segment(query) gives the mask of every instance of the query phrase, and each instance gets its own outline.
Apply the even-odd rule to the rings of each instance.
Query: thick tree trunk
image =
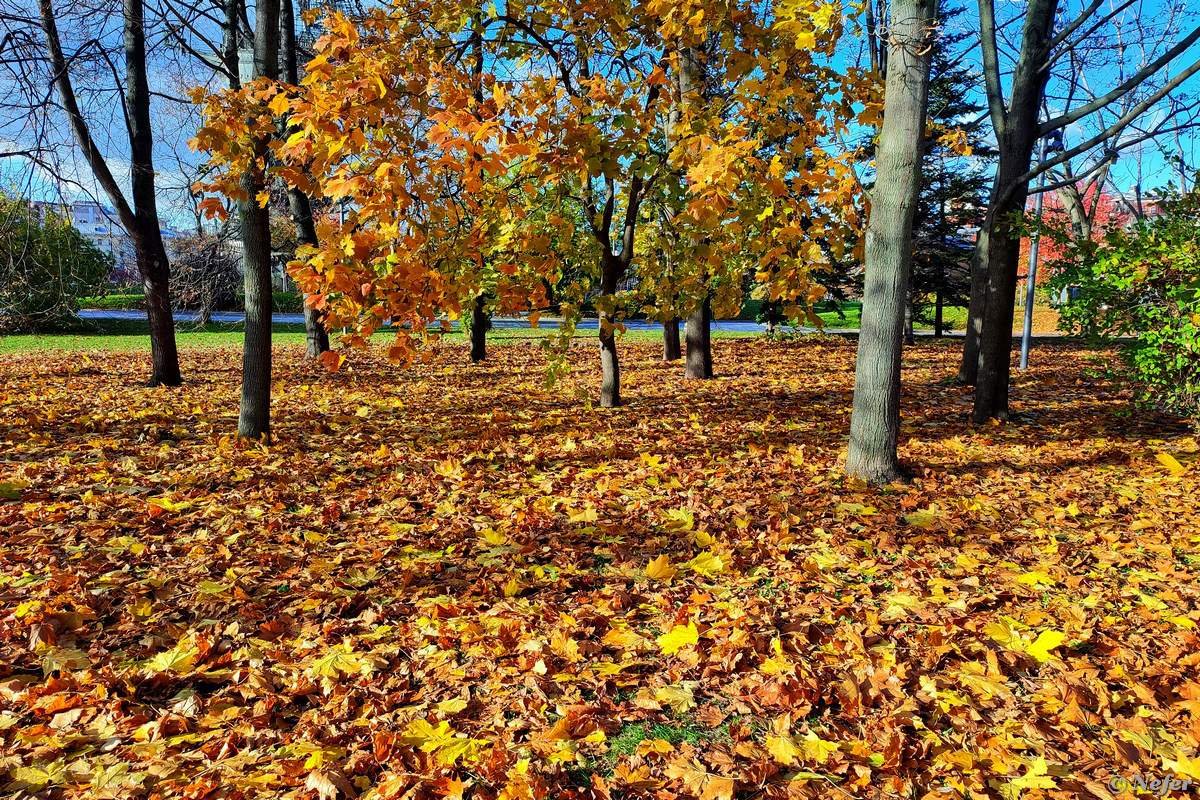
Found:
[[[239,437],[255,439],[270,437],[270,406],[272,363],[271,351],[272,293],[271,279],[272,275],[269,211],[258,204],[256,197],[264,189],[264,177],[253,170],[244,176],[243,183],[247,199],[239,204],[245,283],[245,325],[242,385],[238,431]],[[255,56],[255,77],[278,78],[279,27],[279,0],[259,0],[256,7]]]
[[[475,363],[485,360],[487,356],[486,342],[487,338],[487,331],[490,326],[490,318],[487,312],[484,297],[480,295],[475,298],[472,309],[472,318],[470,330],[471,352],[471,360]]]
[[[673,318],[663,323],[663,361],[678,361],[682,356],[679,324],[680,322],[678,318]]]
[[[864,294],[846,472],[873,484],[885,484],[902,476],[896,450],[899,432],[901,340],[911,264],[912,229],[919,185],[922,136],[926,112],[930,65],[930,44],[938,0],[896,0],[892,3],[884,116],[877,153],[877,173],[868,226]]]
[[[245,308],[245,323],[242,385],[238,432],[240,437],[256,439],[270,436],[270,407],[272,360],[271,345],[272,333],[271,322],[273,301],[271,279],[271,255],[268,210],[260,207],[254,199],[260,185],[253,180],[247,180],[250,200],[240,202],[240,221],[242,230]]]
[[[706,294],[699,307],[687,318],[685,330],[686,348],[685,377],[689,379],[709,379],[713,377],[711,345],[711,328],[712,314],[710,297]]]
[[[149,324],[152,355],[152,374],[149,385],[178,386],[182,381],[178,361],[174,323],[169,290],[169,285],[166,280],[143,278],[143,287]]]
[[[907,345],[915,345],[915,340],[913,303],[910,295],[905,304],[904,323],[904,343]]]

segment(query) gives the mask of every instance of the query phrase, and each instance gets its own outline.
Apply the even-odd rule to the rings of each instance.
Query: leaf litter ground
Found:
[[[1013,388],[1019,423],[973,429],[966,421],[970,391],[950,385],[956,349],[931,342],[907,349],[903,457],[916,473],[912,483],[878,492],[847,482],[837,471],[850,415],[853,344],[819,339],[795,343],[718,342],[718,380],[688,383],[647,344],[624,348],[627,408],[587,409],[595,352],[577,347],[558,386],[546,389],[544,351],[527,345],[496,348],[485,366],[468,367],[462,347],[445,347],[408,371],[363,354],[332,375],[301,361],[295,348],[279,349],[272,447],[234,442],[239,356],[231,350],[185,351],[186,386],[176,392],[140,388],[141,354],[30,353],[0,364],[0,789],[15,795],[90,798],[452,798],[1115,797],[1122,775],[1200,777],[1200,589],[1200,446],[1188,429],[1134,410],[1126,393],[1107,378],[1113,354],[1046,345]]]

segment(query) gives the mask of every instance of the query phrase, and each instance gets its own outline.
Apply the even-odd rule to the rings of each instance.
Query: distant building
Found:
[[[113,282],[121,283],[134,282],[140,280],[136,263],[136,253],[131,239],[119,221],[114,209],[95,201],[77,201],[70,203],[51,203],[35,201],[30,206],[41,213],[51,212],[68,218],[76,229],[95,246],[102,251],[111,254],[114,260]],[[172,228],[162,227],[162,236],[170,255],[173,241],[184,235]]]

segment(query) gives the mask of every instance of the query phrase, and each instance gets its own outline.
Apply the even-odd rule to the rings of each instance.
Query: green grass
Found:
[[[143,320],[84,320],[85,328],[78,331],[0,336],[0,354],[47,350],[90,351],[97,350],[136,350],[149,348],[148,324]],[[180,348],[205,347],[239,347],[243,342],[243,326],[239,323],[213,323],[201,328],[183,322],[177,326],[177,343]],[[547,338],[557,332],[556,328],[543,327],[534,329],[495,329],[488,332],[489,344],[503,345]],[[273,327],[273,339],[276,345],[303,345],[305,336],[303,324],[297,323],[276,323]],[[661,333],[657,330],[627,330],[623,336],[624,341],[660,341]],[[743,338],[758,335],[754,333],[714,331],[713,338]],[[442,335],[445,342],[464,343],[467,338],[462,331]],[[597,330],[577,330],[574,339],[596,339]],[[376,334],[375,340],[381,344],[391,340],[392,334],[385,331]]]
[[[0,336],[0,354],[48,350],[87,351],[106,350],[141,350],[149,347],[148,326],[144,319],[131,320],[84,320],[79,330],[56,333],[24,334]],[[243,330],[241,323],[213,323],[201,328],[189,323],[179,323],[177,327],[177,341],[180,348],[207,347],[238,347],[242,344]],[[519,329],[497,328],[488,332],[489,343],[502,345],[546,338],[557,333],[556,327]],[[861,318],[861,304],[857,302],[843,304],[844,319],[828,308],[817,311],[829,329],[857,328]],[[279,345],[302,345],[304,341],[304,325],[297,323],[278,323],[273,326],[274,342]],[[623,341],[640,342],[657,342],[662,339],[659,329],[630,329],[623,334]],[[966,313],[964,308],[948,308],[945,315],[948,328],[960,330]],[[715,330],[712,337],[720,339],[753,337],[760,334],[752,332],[736,332]],[[465,335],[461,330],[443,335],[446,342],[465,343]],[[580,329],[573,336],[577,339],[596,339],[596,329]],[[375,336],[381,345],[391,339],[391,333],[384,331]],[[105,299],[127,297],[131,295],[108,295]]]
[[[694,745],[709,742],[726,742],[730,741],[729,720],[715,729],[706,729],[692,722],[681,721],[675,724],[663,723],[626,723],[608,742],[609,748],[603,772],[609,773],[621,759],[636,752],[638,745],[647,740],[661,739],[675,745],[685,742]]]
[[[79,298],[79,307],[89,309],[120,310],[138,310],[143,308],[144,295],[140,292],[120,292],[104,294],[100,296]]]

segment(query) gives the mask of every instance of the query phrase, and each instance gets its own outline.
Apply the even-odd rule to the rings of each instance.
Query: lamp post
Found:
[[[1027,274],[1027,280],[1019,367],[1023,371],[1028,368],[1029,353],[1032,336],[1032,325],[1035,299],[1036,277],[1039,251],[1040,231],[1045,181],[1044,171],[1039,177],[1038,187],[1035,199],[1035,226],[1030,235],[1030,247]],[[1044,162],[1049,152],[1061,152],[1064,148],[1061,131],[1053,131],[1043,139],[1039,163]]]

